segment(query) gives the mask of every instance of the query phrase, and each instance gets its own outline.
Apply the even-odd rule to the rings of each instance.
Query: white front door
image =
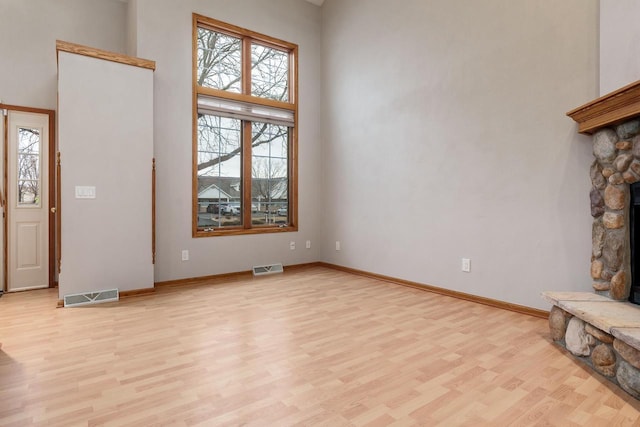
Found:
[[[13,291],[49,287],[49,266],[48,177],[49,117],[45,114],[17,111],[8,111],[7,200],[7,255],[7,291]]]

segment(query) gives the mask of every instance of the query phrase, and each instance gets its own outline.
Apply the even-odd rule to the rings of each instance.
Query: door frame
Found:
[[[2,112],[1,118],[4,122],[3,148],[4,152],[2,161],[4,178],[2,191],[5,214],[3,227],[4,237],[3,245],[4,263],[3,267],[4,280],[0,287],[6,292],[8,288],[8,235],[9,213],[7,208],[8,176],[8,115],[4,113],[5,110],[48,115],[49,124],[48,129],[49,134],[48,185],[49,198],[48,215],[49,230],[48,235],[48,247],[49,269],[48,276],[49,288],[57,287],[56,274],[56,240],[59,235],[56,218],[56,214],[55,210],[57,201],[56,194],[57,187],[55,162],[57,157],[56,152],[56,123],[55,111],[46,109],[19,106],[0,103],[0,109]]]

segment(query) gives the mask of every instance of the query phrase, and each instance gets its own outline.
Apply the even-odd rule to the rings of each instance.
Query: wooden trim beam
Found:
[[[64,41],[58,40],[56,42],[56,48],[57,52],[62,51],[105,60],[124,64],[149,69],[155,71],[156,65],[155,61],[134,57],[109,51],[99,49],[68,42]]]
[[[0,109],[5,109],[13,111],[32,113],[47,115],[55,119],[55,111],[53,110],[38,108],[27,107],[8,104],[4,104],[0,103]]]
[[[245,94],[235,93],[218,89],[195,85],[196,91],[199,94],[212,97],[227,99],[234,101],[242,102],[248,104],[256,104],[288,111],[297,111],[297,105],[293,103],[284,102],[266,98]],[[248,91],[250,91],[250,82]]]
[[[294,225],[280,227],[276,227],[268,225],[270,226],[254,226],[251,228],[229,227],[221,228],[217,228],[212,231],[196,230],[191,237],[195,238],[202,238],[214,236],[223,236],[246,235],[293,232],[298,231],[298,227]]]
[[[616,125],[640,115],[640,81],[635,82],[617,90],[587,103],[566,113],[571,118],[578,123],[578,133],[591,134],[605,127]]]

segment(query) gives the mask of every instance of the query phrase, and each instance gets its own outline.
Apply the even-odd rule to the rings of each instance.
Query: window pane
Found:
[[[28,179],[39,180],[39,155],[18,155],[18,179]]]
[[[23,206],[40,206],[39,193],[39,182],[36,180],[19,180],[17,184],[18,186],[18,205]]]
[[[289,56],[287,52],[282,51],[257,44],[252,44],[252,50],[251,55],[252,61],[251,84],[252,95],[281,101],[288,102],[288,85],[289,63]]]
[[[40,206],[40,146],[41,142],[39,129],[23,128],[18,128],[17,185],[18,206]]]
[[[197,71],[198,85],[237,93],[241,93],[241,50],[242,44],[241,39],[203,28],[198,28]]]
[[[19,128],[18,133],[18,154],[39,154],[40,150],[40,133],[39,129]]]
[[[242,225],[242,215],[241,202],[242,198],[241,185],[241,120],[209,115],[199,115],[198,122],[198,204],[196,208],[198,213],[198,228],[203,229],[238,226]]]
[[[289,199],[288,186],[288,151],[289,127],[253,122],[252,127],[252,221],[253,225],[289,224],[288,203]]]

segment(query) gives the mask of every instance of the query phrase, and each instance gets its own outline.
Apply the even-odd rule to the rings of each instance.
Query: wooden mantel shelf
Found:
[[[566,114],[578,123],[579,127],[578,132],[585,134],[592,134],[598,130],[605,127],[619,124],[636,116],[640,116],[640,81],[637,81],[624,87],[594,100],[566,113]]]

